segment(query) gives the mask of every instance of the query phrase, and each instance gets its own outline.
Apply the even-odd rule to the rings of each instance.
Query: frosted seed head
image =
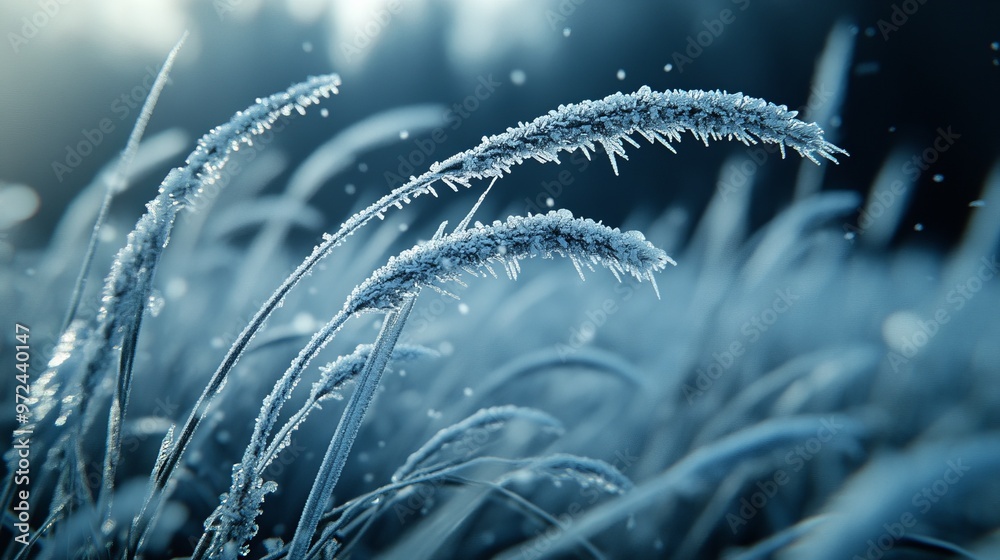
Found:
[[[396,307],[419,287],[438,289],[441,282],[457,281],[462,271],[480,273],[491,270],[490,263],[501,263],[512,278],[518,274],[520,260],[534,257],[551,258],[555,256],[569,257],[582,276],[582,265],[591,268],[591,264],[626,272],[641,280],[662,269],[670,262],[666,254],[635,233],[609,228],[587,219],[574,218],[569,210],[561,209],[550,213],[523,217],[514,215],[503,222],[497,221],[488,226],[478,224],[474,227],[425,242],[396,256],[355,289],[345,307],[347,313]]]

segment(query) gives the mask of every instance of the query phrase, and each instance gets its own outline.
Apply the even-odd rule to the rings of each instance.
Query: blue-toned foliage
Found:
[[[84,288],[108,205],[152,141],[139,142],[179,46],[170,53],[99,206],[93,188],[40,260],[40,291],[64,287],[70,305],[48,368],[33,385],[32,541],[5,549],[3,558],[332,558],[719,557],[864,557],[873,542],[890,554],[984,555],[996,552],[997,511],[981,506],[997,497],[997,372],[996,269],[1000,167],[988,178],[979,215],[950,256],[887,249],[902,220],[902,208],[889,209],[879,223],[845,234],[844,224],[862,201],[856,192],[818,191],[820,172],[802,172],[793,202],[750,233],[750,188],[718,194],[693,228],[681,209],[639,218],[621,230],[562,210],[472,222],[497,182],[527,160],[559,164],[562,154],[606,152],[615,173],[635,135],[670,148],[686,133],[705,143],[723,139],[793,150],[814,164],[848,154],[793,110],[742,94],[695,90],[639,91],[561,106],[436,163],[348,217],[304,257],[283,247],[290,230],[318,228],[323,216],[308,198],[362,153],[398,141],[400,125],[416,134],[436,126],[437,106],[411,106],[367,118],[324,145],[292,174],[286,193],[273,197],[241,192],[219,202],[231,215],[215,214],[205,188],[227,183],[224,166],[280,120],[338,92],[339,76],[317,76],[256,102],[201,138],[183,165],[171,170],[111,263],[102,293],[90,298]],[[455,190],[488,181],[477,202],[446,209],[465,216],[451,232],[436,209],[420,209],[438,229],[409,234],[393,211],[442,184]],[[835,28],[819,74],[842,80],[852,52],[846,26]],[[16,529],[15,452],[9,451],[3,530]],[[246,174],[258,190],[284,170],[282,159],[259,158]],[[903,156],[896,152],[881,171],[869,203],[898,179]],[[67,281],[63,258],[75,250],[85,257],[77,282]],[[844,87],[818,114],[822,123],[834,118]],[[177,153],[179,140],[158,138],[158,151]],[[78,238],[85,218],[97,222],[89,241]],[[175,224],[184,252],[171,260]],[[245,250],[232,239],[248,231],[252,237]],[[495,282],[499,267],[516,282]]]

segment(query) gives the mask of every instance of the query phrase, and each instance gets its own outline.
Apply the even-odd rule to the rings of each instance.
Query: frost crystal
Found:
[[[502,265],[510,278],[516,278],[520,269],[518,261],[531,257],[552,258],[557,255],[570,258],[582,276],[582,266],[592,270],[593,263],[608,268],[619,278],[626,273],[640,280],[653,280],[653,273],[675,262],[662,251],[654,247],[638,232],[624,232],[601,225],[589,219],[575,218],[565,209],[541,215],[509,217],[505,222],[497,221],[490,225],[478,225],[417,246],[396,256],[355,289],[345,309],[347,313],[395,307],[401,303],[404,297],[422,286],[431,286],[447,280],[456,280],[463,271],[475,275],[489,273],[491,263]]]

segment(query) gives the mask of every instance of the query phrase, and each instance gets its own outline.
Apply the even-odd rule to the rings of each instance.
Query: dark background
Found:
[[[509,0],[489,2],[402,1],[397,13],[380,23],[374,15],[384,2],[241,1],[183,2],[53,1],[59,11],[14,53],[11,36],[43,8],[38,2],[17,0],[0,6],[0,29],[6,37],[0,51],[0,180],[30,186],[42,201],[35,216],[8,231],[8,242],[17,250],[42,247],[69,199],[123,148],[137,111],[119,122],[110,105],[157,67],[184,29],[191,31],[146,134],[181,126],[193,140],[261,96],[279,91],[311,74],[339,72],[344,80],[341,95],[323,103],[330,113],[324,120],[316,109],[284,130],[271,148],[289,156],[289,169],[271,188],[279,191],[291,170],[316,147],[348,125],[381,110],[413,103],[455,104],[473,92],[481,76],[504,83],[433,154],[436,160],[476,145],[481,137],[545,113],[560,104],[638,90],[639,86],[736,90],[795,108],[807,103],[813,71],[831,29],[840,20],[856,27],[854,56],[839,130],[828,130],[852,156],[829,168],[823,188],[867,191],[888,153],[899,146],[916,152],[931,145],[938,127],[950,127],[963,138],[920,178],[897,242],[944,246],[956,241],[999,151],[997,100],[1000,93],[1000,54],[990,44],[1000,40],[1000,3],[992,1],[868,1],[794,2],[777,0],[629,2],[597,0]],[[603,153],[582,173],[573,168],[574,183],[556,205],[616,225],[638,210],[653,215],[674,204],[698,215],[714,192],[719,169],[727,157],[746,151],[742,144],[721,142],[707,149],[688,137],[675,156],[660,148],[629,149],[631,162],[619,162],[621,176],[615,179]],[[352,170],[335,178],[312,200],[334,228],[357,199],[368,202],[388,190],[383,174],[414,148],[414,137],[364,156],[369,171]],[[756,178],[754,210],[758,224],[790,200],[799,158],[767,164]],[[566,167],[528,164],[519,168],[490,195],[494,204],[512,203],[508,211],[525,213],[525,201]],[[117,128],[62,182],[57,181],[51,165],[105,117],[112,117]],[[732,9],[736,17],[693,62],[667,72],[663,67],[725,9]],[[134,221],[167,170],[166,166],[115,202],[114,213]],[[368,26],[379,31],[358,56],[345,59],[343,46]],[[902,9],[915,10],[899,28],[885,36],[878,26]],[[527,78],[521,86],[510,81],[515,68]],[[357,195],[344,194],[345,184],[357,184]]]

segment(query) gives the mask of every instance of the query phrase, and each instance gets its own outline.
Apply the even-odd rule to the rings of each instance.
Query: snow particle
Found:
[[[312,332],[318,328],[316,319],[309,312],[299,312],[293,319],[292,324],[292,328],[298,332],[307,334]]]
[[[175,277],[168,280],[164,289],[165,295],[168,299],[175,300],[181,299],[186,294],[188,289],[188,285],[185,279],[179,277]]]
[[[39,208],[41,200],[38,194],[33,188],[18,184],[0,184],[0,229],[4,229],[26,220],[34,215]]]

